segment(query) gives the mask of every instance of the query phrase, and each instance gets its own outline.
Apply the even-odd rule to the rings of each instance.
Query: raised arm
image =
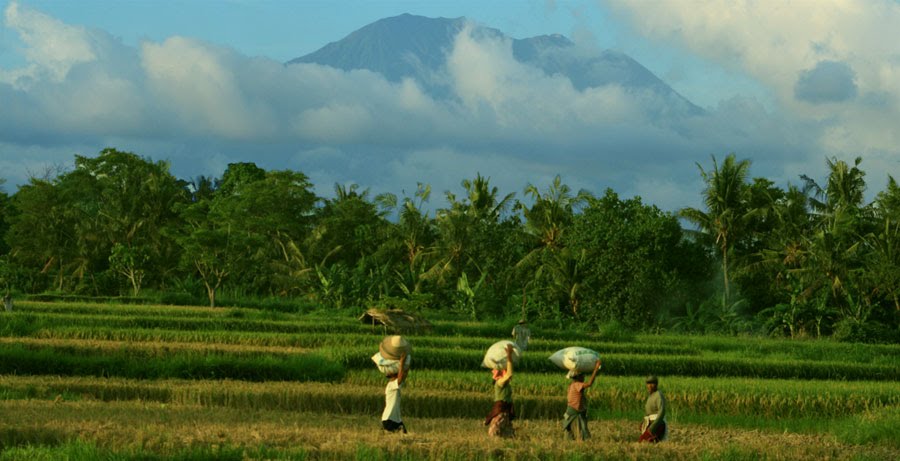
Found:
[[[498,384],[502,386],[506,384],[509,381],[513,374],[513,363],[512,356],[513,346],[509,343],[506,348],[507,361],[506,372],[503,377],[498,380]]]
[[[598,357],[598,359],[596,363],[592,374],[589,381],[586,383],[584,387],[589,387],[593,384],[599,369],[601,365],[601,361]]]
[[[398,384],[403,384],[407,376],[407,371],[405,365],[405,363],[407,356],[405,352],[400,357],[399,365],[399,369],[397,377]]]

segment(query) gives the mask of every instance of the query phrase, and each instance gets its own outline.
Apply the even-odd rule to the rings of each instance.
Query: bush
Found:
[[[873,343],[891,344],[900,342],[900,333],[889,328],[881,324],[865,323],[861,323],[851,319],[845,319],[835,324],[832,338],[841,342],[850,342]]]
[[[630,342],[635,340],[635,333],[620,322],[615,320],[614,320],[603,323],[599,327],[599,336],[601,340],[615,342]]]
[[[159,303],[167,305],[208,305],[208,299],[197,297],[185,292],[163,292],[159,298]]]

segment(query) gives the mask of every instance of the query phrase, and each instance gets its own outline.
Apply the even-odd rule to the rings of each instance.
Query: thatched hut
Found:
[[[416,314],[408,313],[399,309],[389,309],[385,310],[374,308],[369,309],[359,317],[359,321],[372,325],[373,329],[380,324],[386,333],[402,334],[405,333],[415,333],[431,331],[432,325],[426,320]]]

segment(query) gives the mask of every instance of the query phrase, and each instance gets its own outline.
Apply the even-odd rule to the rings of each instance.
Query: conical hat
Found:
[[[411,348],[407,340],[401,336],[397,335],[385,337],[384,339],[379,345],[379,350],[383,357],[389,359],[398,360],[405,351],[408,355],[411,351]]]

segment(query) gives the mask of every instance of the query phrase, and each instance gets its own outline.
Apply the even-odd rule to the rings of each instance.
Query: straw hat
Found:
[[[379,345],[379,350],[382,356],[385,358],[398,361],[403,353],[409,354],[411,352],[411,348],[407,340],[401,336],[397,335],[385,337],[384,339]]]

